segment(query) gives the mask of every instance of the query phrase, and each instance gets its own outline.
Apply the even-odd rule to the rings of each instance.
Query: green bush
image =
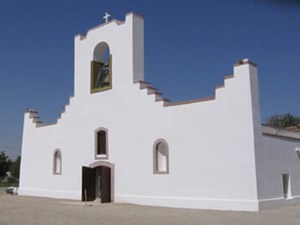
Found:
[[[300,118],[299,116],[295,116],[289,113],[285,113],[287,114],[281,114],[283,115],[277,114],[273,115],[268,118],[266,124],[272,126],[279,127],[283,128],[296,126],[300,124]]]
[[[0,187],[18,187],[18,183],[3,182],[0,182]]]

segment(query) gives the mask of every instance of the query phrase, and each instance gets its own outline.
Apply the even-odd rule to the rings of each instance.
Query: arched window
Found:
[[[62,155],[60,150],[59,149],[54,152],[53,163],[53,174],[60,175],[62,172]]]
[[[93,56],[93,60],[91,63],[91,93],[107,90],[112,88],[112,57],[110,53],[109,47],[106,42],[101,42],[95,47]]]
[[[106,128],[99,128],[95,133],[95,154],[96,158],[108,158],[108,133]]]
[[[168,145],[166,141],[162,139],[158,139],[154,144],[153,151],[153,162],[154,174],[168,174],[169,172],[169,152]]]

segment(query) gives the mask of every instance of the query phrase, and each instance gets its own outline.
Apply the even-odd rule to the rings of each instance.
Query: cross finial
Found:
[[[107,12],[106,12],[104,17],[103,18],[105,21],[106,24],[108,21],[108,19],[111,15]]]

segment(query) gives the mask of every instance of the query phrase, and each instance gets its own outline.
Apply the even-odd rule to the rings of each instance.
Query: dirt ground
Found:
[[[4,190],[0,189],[0,225],[69,225],[92,225],[96,224],[107,225],[161,225],[214,225],[236,225],[240,224],[245,225],[293,225],[300,224],[300,206],[289,207],[278,209],[268,210],[264,210],[260,212],[241,212],[223,211],[203,210],[181,209],[157,207],[142,206],[127,204],[118,204],[114,203],[104,204],[97,204],[85,206],[85,204],[78,201],[60,200],[31,197],[12,196],[4,194]]]

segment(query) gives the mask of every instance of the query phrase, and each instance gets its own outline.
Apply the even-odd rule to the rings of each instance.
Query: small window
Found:
[[[169,151],[168,146],[166,141],[162,139],[158,139],[154,144],[153,156],[153,160],[154,174],[168,174],[169,172]]]
[[[95,136],[96,142],[96,151],[95,149],[96,154],[96,158],[107,158],[108,154],[107,143],[108,136],[107,138],[107,129],[103,128],[100,128],[96,133],[96,138]]]
[[[61,152],[60,150],[56,150],[54,154],[53,165],[53,174],[60,175],[62,172],[62,157]]]

